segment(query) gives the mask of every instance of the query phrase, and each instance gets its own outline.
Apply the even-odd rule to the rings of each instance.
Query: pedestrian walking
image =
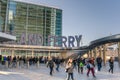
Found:
[[[79,56],[77,59],[77,66],[78,70],[77,68],[79,74],[80,72],[80,62],[81,58]]]
[[[101,71],[102,65],[102,59],[99,55],[96,59],[96,60],[98,71]]]
[[[17,57],[15,55],[12,60],[12,68],[16,68],[17,62]]]
[[[82,60],[79,65],[80,65],[80,69],[82,75],[83,73],[83,69],[84,65]]]
[[[56,67],[56,71],[60,72],[59,71],[60,64],[61,62],[59,57],[56,57],[55,61]]]
[[[110,57],[109,62],[109,68],[110,66],[109,72],[113,73],[114,63],[113,57]]]
[[[52,76],[53,75],[53,71],[54,65],[55,64],[51,57],[50,57],[47,63],[47,67],[49,67],[50,71],[50,75]]]
[[[94,62],[94,58],[91,58],[88,62],[86,66],[87,66],[88,71],[87,72],[87,77],[89,77],[89,72],[91,71],[94,78],[96,77],[95,74],[95,70],[94,69],[95,65]]]
[[[73,64],[73,60],[71,59],[69,59],[66,65],[67,78],[67,80],[71,79],[70,78],[70,76],[72,80],[74,80],[73,73],[74,65]]]

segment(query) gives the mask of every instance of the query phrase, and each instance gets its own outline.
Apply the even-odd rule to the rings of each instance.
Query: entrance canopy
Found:
[[[15,36],[8,34],[0,32],[0,42],[4,42],[11,41],[15,41],[16,40],[16,36]]]

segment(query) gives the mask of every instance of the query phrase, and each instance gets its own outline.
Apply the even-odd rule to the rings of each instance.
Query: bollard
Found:
[[[27,68],[29,68],[29,60],[27,63]]]
[[[19,68],[19,61],[17,61],[17,65],[16,68]]]
[[[8,61],[5,61],[5,68],[8,68]]]
[[[24,63],[21,59],[20,64],[20,68],[24,68]]]
[[[38,69],[39,67],[39,61],[37,61],[37,65],[36,65]]]

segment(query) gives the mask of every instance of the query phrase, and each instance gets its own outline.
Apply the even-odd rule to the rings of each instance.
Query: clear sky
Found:
[[[63,10],[63,26],[62,24],[63,30],[63,35],[66,36],[73,35],[71,36],[78,35],[83,35],[83,45],[88,45],[89,42],[96,39],[103,37],[108,36],[111,34],[113,35],[115,34],[119,34],[120,32],[120,0],[27,0],[25,1],[30,1],[36,3],[44,4],[57,7]],[[22,0],[20,1],[24,1],[26,0]]]

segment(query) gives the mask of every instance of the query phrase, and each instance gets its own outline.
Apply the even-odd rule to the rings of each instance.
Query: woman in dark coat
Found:
[[[112,56],[109,60],[109,68],[110,66],[109,72],[113,73],[114,63],[113,57]]]

